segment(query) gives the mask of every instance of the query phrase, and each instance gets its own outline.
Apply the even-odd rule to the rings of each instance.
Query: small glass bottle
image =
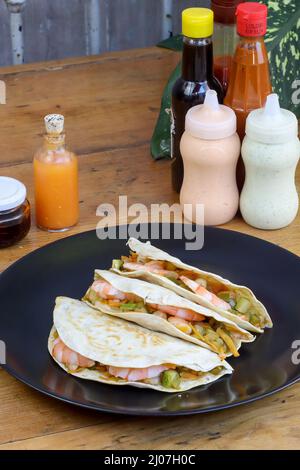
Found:
[[[212,0],[211,7],[214,13],[215,22],[214,27],[214,34],[213,38],[214,42],[214,73],[222,85],[225,95],[228,87],[229,79],[233,56],[238,42],[238,36],[236,30],[236,9],[239,4],[244,2],[246,0]]]
[[[34,155],[34,177],[35,189],[36,223],[39,228],[52,232],[58,232],[65,231],[77,224],[79,216],[78,173],[78,160],[75,154],[67,150],[65,146],[64,119],[62,115],[53,114],[45,117],[46,133],[44,139],[44,146]]]
[[[26,188],[20,181],[7,177],[0,177],[0,248],[5,248],[13,245],[23,239],[28,233],[30,229],[31,223],[30,205],[26,197]]]
[[[179,193],[182,187],[184,172],[182,156],[180,150],[180,142],[185,129],[185,121],[186,115],[190,108],[196,105],[203,104],[206,93],[209,89],[215,90],[218,95],[219,102],[223,103],[223,90],[222,86],[213,74],[213,43],[212,39],[213,31],[213,20],[214,16],[212,10],[205,8],[190,8],[183,11],[182,15],[183,31],[183,46],[182,75],[176,82],[172,91],[172,116],[173,120],[171,141],[172,141],[171,151],[173,160],[172,167],[172,182],[174,190]]]

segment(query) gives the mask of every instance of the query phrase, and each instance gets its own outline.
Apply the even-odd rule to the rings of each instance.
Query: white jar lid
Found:
[[[206,140],[220,140],[231,136],[235,134],[237,129],[237,119],[233,110],[226,106],[219,104],[216,91],[212,90],[208,90],[206,94],[205,100],[203,105],[198,105],[191,108],[186,115],[185,130],[194,137]]]
[[[18,207],[23,204],[26,198],[26,188],[23,183],[13,178],[0,176],[0,212],[11,210]]]
[[[246,123],[246,135],[251,139],[262,143],[271,144],[279,144],[286,143],[298,136],[298,122],[296,116],[291,112],[285,109],[280,108],[279,100],[277,94],[270,94],[267,98],[266,104],[264,108],[258,109],[251,112],[248,117]]]

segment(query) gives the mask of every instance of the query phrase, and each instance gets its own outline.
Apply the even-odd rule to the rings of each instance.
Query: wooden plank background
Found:
[[[89,0],[27,0],[23,15],[24,53],[24,59],[26,63],[58,59],[88,54],[87,40],[86,13]],[[100,18],[100,46],[98,52],[129,49],[154,45],[164,37],[164,21],[168,21],[163,14],[164,0],[95,0],[99,2]],[[0,0],[0,66],[12,64],[10,29],[10,17],[4,0]],[[181,12],[185,7],[202,6],[210,6],[210,0],[172,0],[172,31],[175,35],[181,31]]]
[[[9,14],[6,6],[4,0],[0,0],[0,65],[6,65],[11,63],[12,59],[12,53],[10,35]]]

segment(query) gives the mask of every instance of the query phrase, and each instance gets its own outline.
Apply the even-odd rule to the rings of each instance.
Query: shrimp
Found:
[[[173,316],[189,321],[204,321],[205,317],[202,315],[191,310],[177,307],[167,306],[162,305],[150,304],[150,307],[156,309],[154,310],[159,311],[167,314]]]
[[[57,361],[66,365],[70,371],[74,371],[80,368],[89,368],[94,366],[95,362],[85,357],[66,346],[60,338],[57,338],[54,343],[54,346],[52,352],[54,357]]]
[[[230,310],[231,308],[230,304],[226,302],[221,299],[216,295],[205,288],[195,281],[191,280],[184,276],[181,276],[180,279],[182,282],[194,292],[201,297],[211,303],[216,307],[218,307],[224,310]]]
[[[178,274],[174,271],[172,271],[164,269],[164,263],[160,261],[151,261],[149,262],[144,264],[136,262],[124,262],[123,267],[125,270],[132,271],[137,271],[142,270],[167,277],[169,277],[173,279],[178,279]]]
[[[159,311],[155,311],[154,313],[153,311],[153,315],[165,320],[169,319],[168,318],[167,314]]]
[[[174,326],[179,330],[186,334],[191,335],[193,330],[192,329],[191,325],[187,321],[177,317],[169,317],[168,322],[172,324]]]
[[[159,376],[163,372],[170,369],[175,369],[177,366],[167,365],[163,365],[159,366],[153,366],[146,368],[137,369],[121,368],[109,366],[108,372],[113,376],[122,378],[122,379],[134,382],[141,381],[147,379],[151,379]]]
[[[112,286],[112,285],[105,281],[104,281],[99,280],[94,282],[91,288],[102,298],[106,300],[113,300],[117,299],[122,301],[126,299],[126,295],[117,289]]]
[[[124,293],[114,287],[109,283],[105,281],[100,280],[96,280],[93,284],[91,288],[94,291],[103,299],[106,300],[125,301],[124,300],[134,301],[139,300],[137,296],[133,294],[128,293]]]

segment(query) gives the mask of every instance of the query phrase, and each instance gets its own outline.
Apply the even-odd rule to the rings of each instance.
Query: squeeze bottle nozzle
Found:
[[[249,115],[246,122],[246,135],[253,140],[264,143],[270,144],[287,143],[292,139],[297,138],[298,132],[298,121],[295,114],[287,110],[280,108],[279,98],[277,94],[273,93],[267,96],[265,107],[254,110]]]
[[[281,115],[281,110],[279,102],[279,98],[277,94],[273,93],[269,95],[268,95],[266,103],[264,110],[264,114],[266,117],[270,117],[275,118]]]
[[[215,90],[208,90],[205,98],[204,105],[210,108],[214,111],[219,111],[220,107],[217,94]]]
[[[237,123],[236,116],[233,110],[226,106],[219,104],[217,93],[213,90],[207,90],[205,100],[203,105],[198,105],[191,108],[186,115],[186,131],[197,138],[209,140],[215,140],[224,139],[231,136],[236,133]]]

